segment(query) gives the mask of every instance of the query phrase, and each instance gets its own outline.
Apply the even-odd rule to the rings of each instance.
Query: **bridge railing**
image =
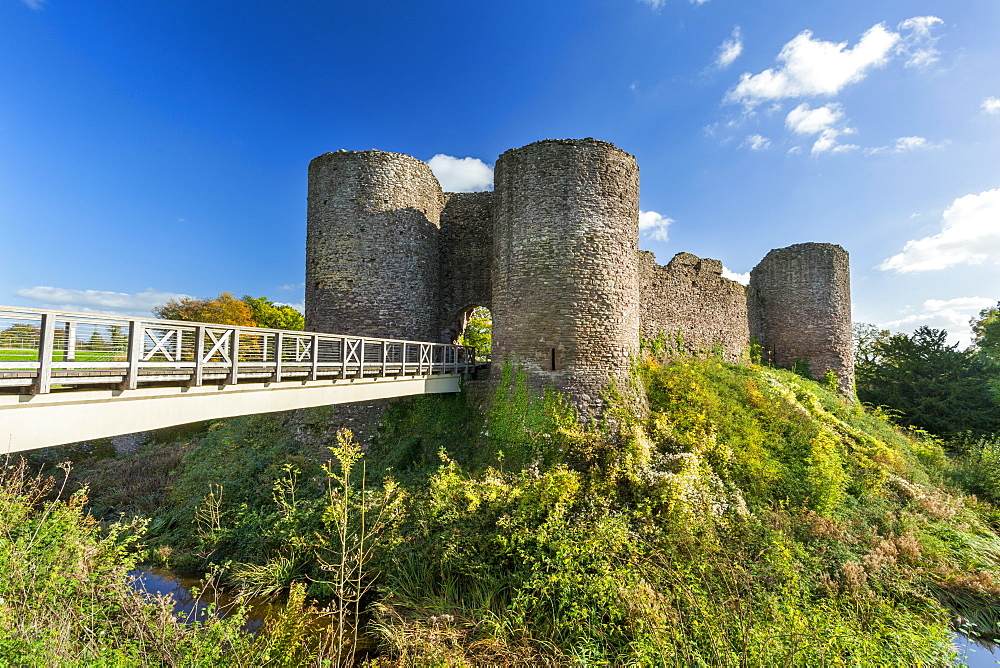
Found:
[[[0,306],[0,391],[16,387],[18,392],[47,393],[52,389],[112,384],[127,390],[150,384],[192,385],[233,384],[243,381],[268,382],[471,373],[477,364],[472,348],[458,345],[154,319],[147,319]]]

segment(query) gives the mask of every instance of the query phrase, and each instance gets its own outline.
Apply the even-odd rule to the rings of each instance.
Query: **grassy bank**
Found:
[[[1000,540],[997,536],[1000,446],[990,439],[968,444],[955,460],[933,438],[904,434],[881,416],[864,411],[815,383],[783,370],[726,364],[713,359],[644,360],[624,395],[642,398],[614,401],[606,423],[582,427],[560,396],[535,394],[510,369],[485,413],[459,396],[422,397],[396,402],[365,457],[343,433],[326,467],[303,453],[301,430],[323,421],[323,414],[248,417],[220,422],[131,456],[87,463],[84,479],[108,481],[146,460],[146,482],[104,493],[95,485],[93,506],[106,516],[142,514],[151,522],[143,535],[149,557],[196,570],[215,569],[244,591],[280,593],[301,582],[312,597],[370,609],[381,649],[379,665],[948,665],[951,659],[950,626],[955,617],[971,632],[993,633],[1000,610]],[[226,639],[235,664],[254,643]],[[288,664],[318,662],[317,655],[291,653]],[[318,632],[299,647],[324,643]]]

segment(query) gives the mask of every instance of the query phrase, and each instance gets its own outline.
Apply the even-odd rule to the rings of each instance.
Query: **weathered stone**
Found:
[[[841,392],[849,395],[853,394],[854,372],[849,262],[848,253],[838,245],[823,243],[804,243],[770,251],[752,271],[749,289],[752,334],[758,339],[765,354],[776,366],[791,366],[798,362],[807,362],[814,377],[821,378],[830,370],[836,374]]]
[[[633,156],[603,141],[585,140],[544,140],[506,152],[497,160],[495,192],[444,194],[429,167],[413,157],[378,151],[326,153],[310,163],[306,303],[307,328],[316,331],[449,342],[459,336],[471,306],[490,307],[493,318],[493,379],[504,361],[517,361],[537,386],[551,385],[567,393],[582,410],[591,414],[602,409],[601,393],[612,379],[623,380],[638,349],[640,327],[646,337],[678,335],[688,352],[717,352],[734,361],[744,358],[754,335],[777,365],[806,361],[817,377],[833,369],[845,394],[853,385],[848,253],[832,244],[802,244],[772,251],[753,271],[749,289],[722,276],[722,262],[679,252],[666,267],[657,265],[651,253],[638,251],[638,169]]]

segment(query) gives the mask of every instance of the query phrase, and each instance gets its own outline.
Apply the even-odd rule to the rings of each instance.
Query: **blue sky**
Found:
[[[304,269],[306,165],[327,150],[380,148],[429,160],[447,189],[486,189],[498,154],[542,138],[596,137],[636,155],[641,171],[642,244],[664,263],[681,250],[720,259],[734,275],[748,272],[770,249],[810,240],[840,243],[852,254],[854,318],[907,332],[922,324],[947,328],[956,340],[968,340],[968,318],[1000,297],[1000,2],[894,1],[595,0],[477,3],[451,1],[130,2],[47,0],[0,0],[0,304],[143,314],[172,295],[214,296],[225,290],[300,304]]]

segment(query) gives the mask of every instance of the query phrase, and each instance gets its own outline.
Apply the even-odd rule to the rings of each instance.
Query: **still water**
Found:
[[[208,615],[209,607],[214,604],[219,616],[225,617],[234,603],[233,597],[223,592],[210,588],[195,596],[193,592],[205,589],[204,582],[199,579],[180,577],[171,572],[159,569],[140,569],[129,571],[129,582],[133,589],[150,597],[170,595],[173,599],[174,613],[182,621],[187,622],[204,621]],[[249,600],[246,630],[257,631],[262,625],[269,612],[277,611],[280,607],[266,598]]]
[[[993,668],[1000,663],[1000,648],[984,646],[976,643],[965,634],[957,633],[954,639],[955,644],[958,649],[960,664],[973,668]]]

